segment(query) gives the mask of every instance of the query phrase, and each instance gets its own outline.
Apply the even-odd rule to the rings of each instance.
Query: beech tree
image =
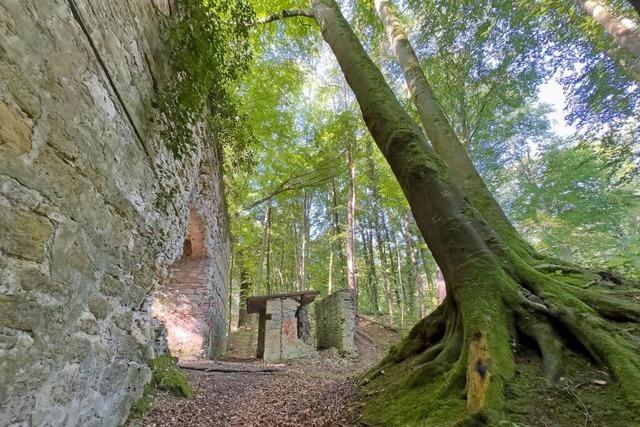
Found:
[[[430,137],[435,129],[442,134],[429,143],[422,130],[401,105],[378,68],[371,60],[334,0],[312,0],[310,10],[281,12],[280,17],[304,16],[313,18],[320,28],[360,106],[362,117],[373,139],[394,173],[410,206],[416,222],[444,276],[448,294],[443,304],[416,325],[405,340],[391,352],[370,375],[370,380],[390,383],[384,392],[388,399],[398,387],[425,388],[425,393],[451,402],[453,410],[442,416],[452,421],[466,420],[471,423],[490,423],[502,418],[505,386],[514,379],[515,363],[511,344],[518,334],[530,337],[541,351],[546,378],[556,381],[563,371],[563,355],[567,336],[579,343],[592,358],[610,369],[631,405],[640,409],[640,360],[637,343],[616,322],[640,322],[640,305],[631,296],[633,291],[629,283],[609,271],[585,269],[538,253],[515,230],[482,182],[443,121],[425,114],[425,127]],[[404,377],[403,385],[392,381],[385,375],[385,370],[394,370]],[[603,291],[608,286],[615,286],[615,291]],[[392,34],[392,43],[402,40]]]

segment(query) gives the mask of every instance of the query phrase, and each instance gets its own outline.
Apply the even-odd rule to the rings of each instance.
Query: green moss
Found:
[[[177,365],[177,358],[167,355],[163,355],[149,361],[149,365],[152,370],[152,378],[151,382],[152,386],[158,389],[170,391],[177,395],[188,397],[192,394],[192,389],[184,372],[180,371]]]
[[[461,389],[459,395],[445,396],[439,396],[440,386],[445,380],[445,375],[437,376],[424,386],[412,388],[404,385],[411,371],[411,362],[407,361],[384,369],[384,373],[366,386],[363,391],[363,397],[368,400],[365,405],[362,421],[367,425],[378,426],[452,426],[464,417],[465,400]]]
[[[505,388],[505,393],[508,421],[514,425],[554,425],[563,426],[592,425],[618,427],[640,425],[640,415],[630,408],[622,390],[613,382],[610,374],[585,360],[583,356],[567,352],[565,356],[565,371],[563,377],[557,382],[550,385],[543,377],[541,361],[537,355],[531,352],[518,355],[516,379]]]
[[[148,412],[150,411],[153,398],[153,388],[150,384],[146,384],[144,388],[143,394],[141,398],[139,399],[132,405],[129,416],[129,421],[134,420],[140,418]]]
[[[462,389],[443,395],[442,390],[448,374],[437,376],[424,386],[409,388],[403,385],[414,367],[411,360],[385,367],[384,373],[365,385],[361,392],[361,398],[365,401],[362,420],[368,426],[417,426],[438,427],[474,425],[505,426],[565,426],[592,425],[614,427],[640,425],[640,414],[630,407],[624,392],[613,380],[612,375],[586,360],[583,356],[565,351],[565,369],[562,377],[558,382],[550,384],[544,377],[542,362],[538,353],[531,349],[530,343],[525,347],[519,344],[516,349],[516,365],[514,378],[503,387],[504,413],[498,416],[493,413],[490,420],[479,420],[465,417],[466,400]]]

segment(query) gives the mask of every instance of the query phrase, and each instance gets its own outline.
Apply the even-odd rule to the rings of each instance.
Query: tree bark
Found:
[[[393,305],[393,299],[387,266],[388,266],[387,254],[385,253],[384,242],[380,228],[380,217],[378,212],[376,210],[376,226],[375,230],[376,244],[380,261],[380,269],[385,295],[387,310],[387,314],[389,318],[389,322],[392,326],[394,324]]]
[[[307,281],[307,262],[309,249],[308,247],[310,236],[309,211],[310,207],[310,198],[306,189],[303,189],[303,199],[301,204],[302,214],[301,229],[298,237],[300,241],[298,259],[299,259],[297,277],[298,291],[306,290],[308,285]]]
[[[498,203],[488,189],[476,169],[467,152],[444,113],[423,71],[418,58],[406,34],[389,1],[385,0],[375,0],[375,6],[391,45],[400,65],[408,89],[415,105],[423,127],[434,149],[447,164],[456,182],[475,207],[483,212],[484,219],[507,240],[512,241],[519,254],[525,256],[534,252],[533,248],[522,240]]]
[[[408,211],[404,218],[405,226],[404,228],[408,257],[413,277],[418,294],[418,300],[419,318],[422,319],[426,314],[425,302],[424,283],[422,275],[419,273],[418,264],[418,260],[416,254],[416,249],[411,231],[409,216],[411,215]]]
[[[405,340],[392,351],[369,377],[386,383],[385,394],[395,387],[421,387],[432,382],[424,391],[436,397],[465,395],[464,405],[468,423],[488,423],[501,419],[504,411],[504,386],[514,379],[515,363],[511,345],[515,332],[531,337],[540,349],[547,379],[553,380],[559,377],[563,362],[563,345],[556,332],[558,325],[582,344],[594,359],[609,368],[633,407],[640,409],[640,358],[637,344],[606,319],[615,318],[633,322],[640,322],[640,304],[618,295],[607,294],[583,286],[597,276],[602,281],[625,283],[603,271],[589,271],[558,265],[556,273],[550,274],[542,267],[532,264],[533,258],[521,251],[523,239],[516,233],[504,234],[495,223],[494,207],[471,202],[471,195],[465,193],[445,162],[429,146],[421,130],[400,104],[379,70],[370,59],[334,0],[311,0],[312,10],[324,38],[332,50],[361,109],[363,118],[374,141],[388,162],[408,201],[417,224],[444,276],[448,287],[445,303],[416,325]],[[389,369],[407,377],[404,384],[388,382],[394,373],[375,378]],[[459,421],[462,414],[451,410],[451,420]],[[419,408],[416,418],[423,417],[427,408]]]
[[[378,314],[379,310],[378,301],[377,276],[376,273],[372,242],[373,236],[369,229],[361,228],[361,233],[363,245],[364,260],[367,267],[367,273],[370,302],[371,313]]]
[[[355,261],[355,220],[356,198],[355,186],[356,170],[353,154],[353,141],[348,140],[345,153],[348,172],[348,189],[347,212],[347,274],[348,288],[352,290],[356,297],[356,308],[357,306],[358,288]],[[355,139],[355,134],[352,138]],[[348,137],[351,139],[351,135]]]
[[[270,218],[271,204],[272,202],[270,198],[266,204],[265,211],[263,221],[263,233],[261,246],[259,258],[258,262],[257,277],[257,285],[254,290],[254,294],[258,295],[263,287],[263,282],[262,284],[263,276],[263,272],[265,265],[265,259],[267,248],[267,243],[269,238],[270,228]]]
[[[332,250],[330,253],[329,261],[328,276],[328,294],[331,294],[333,291],[333,258],[334,254]]]
[[[239,250],[237,254],[238,269],[239,269],[240,284],[239,288],[238,327],[246,326],[248,322],[247,301],[251,291],[251,286],[249,273],[246,267],[246,262],[243,250]]]
[[[602,2],[594,0],[574,0],[577,6],[601,25],[607,33],[611,35],[617,42],[638,60],[640,60],[640,36],[635,29],[614,15]]]
[[[338,194],[335,177],[332,180],[332,189],[333,211],[333,224],[335,243],[338,249],[339,265],[338,285],[343,288],[346,262],[343,247],[343,240],[341,232],[339,217],[338,202]]]

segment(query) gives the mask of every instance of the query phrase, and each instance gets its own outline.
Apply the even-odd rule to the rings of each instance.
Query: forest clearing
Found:
[[[627,0],[0,0],[0,426],[565,426],[640,426],[640,2]]]

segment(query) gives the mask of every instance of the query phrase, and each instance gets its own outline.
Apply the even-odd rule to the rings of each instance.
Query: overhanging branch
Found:
[[[298,17],[314,18],[313,12],[309,9],[288,9],[268,16],[262,19],[258,20],[258,23],[264,24],[280,20],[285,18]]]

